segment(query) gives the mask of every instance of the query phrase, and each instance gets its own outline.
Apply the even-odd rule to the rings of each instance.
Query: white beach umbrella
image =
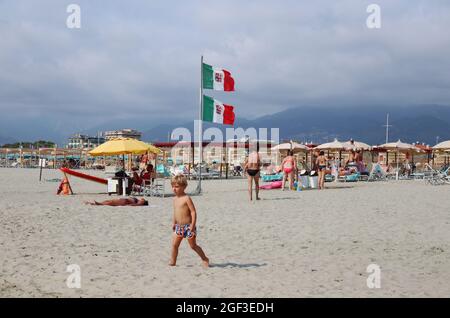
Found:
[[[345,150],[345,145],[344,143],[339,141],[336,138],[333,142],[325,143],[318,146],[313,149],[326,150]]]
[[[353,143],[350,139],[349,141],[345,142],[344,143],[345,148],[348,149],[355,150],[359,149],[364,150],[371,150],[372,147],[369,145],[363,142],[357,141],[353,141]]]
[[[396,142],[386,143],[379,146],[381,148],[383,148],[389,150],[394,150],[399,152],[406,151],[415,151],[417,152],[421,150],[411,144],[405,143],[400,140],[399,140]]]
[[[439,143],[432,147],[434,151],[435,150],[450,150],[450,140],[449,140]]]
[[[307,146],[294,142],[290,143],[283,143],[276,146],[271,149],[275,150],[279,150],[277,151],[286,150],[301,150],[308,151],[309,149]]]
[[[387,150],[396,151],[397,153],[397,167],[396,178],[398,181],[398,168],[399,164],[398,160],[399,156],[399,152],[407,152],[409,151],[420,152],[420,149],[411,144],[401,142],[401,139],[396,142],[386,143],[379,146],[381,148],[383,148]]]

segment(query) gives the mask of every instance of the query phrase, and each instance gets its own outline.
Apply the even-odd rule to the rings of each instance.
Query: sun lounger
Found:
[[[262,178],[263,182],[279,181],[283,179],[283,174],[281,173],[277,174],[269,175],[263,175]]]
[[[338,181],[345,182],[355,182],[359,181],[360,175],[360,173],[352,173],[354,174],[340,176],[338,177]]]

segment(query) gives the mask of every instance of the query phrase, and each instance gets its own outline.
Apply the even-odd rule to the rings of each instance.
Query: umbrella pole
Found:
[[[396,176],[396,180],[399,180],[399,154],[397,149],[396,158],[397,165]]]
[[[126,196],[126,183],[125,179],[126,180],[125,176],[124,177],[123,175],[122,182],[122,195],[125,196]],[[125,156],[124,154],[122,155],[123,167],[124,175],[125,175]]]

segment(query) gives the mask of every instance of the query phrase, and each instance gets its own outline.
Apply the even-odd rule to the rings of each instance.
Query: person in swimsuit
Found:
[[[185,192],[187,185],[187,178],[183,175],[179,174],[172,178],[171,183],[173,191],[175,195],[173,203],[173,210],[174,208],[172,227],[173,233],[172,246],[171,259],[169,263],[170,266],[175,266],[177,259],[179,246],[184,238],[186,238],[192,250],[193,250],[201,257],[204,267],[209,267],[209,260],[200,246],[196,242],[197,232],[196,228],[197,216],[196,209],[192,200]]]
[[[326,173],[327,163],[327,159],[324,154],[324,151],[320,151],[319,155],[316,160],[316,164],[318,168],[319,180],[319,189],[324,189],[325,173]]]
[[[294,151],[290,150],[288,152],[288,156],[283,160],[282,165],[283,178],[282,185],[282,191],[286,190],[285,189],[285,184],[287,178],[289,182],[289,190],[292,190],[294,185],[294,174],[297,170],[297,167],[296,162],[293,156],[293,152]]]
[[[259,195],[259,184],[260,172],[261,162],[259,153],[259,144],[257,142],[256,151],[251,152],[245,162],[244,169],[246,171],[248,178],[248,190],[250,201],[252,201],[252,195],[253,181],[255,182],[255,186],[256,200],[260,200]]]
[[[143,198],[139,199],[138,199],[134,197],[129,197],[131,198],[123,198],[108,200],[101,202],[94,201],[92,202],[87,201],[85,204],[94,205],[116,206],[148,206],[148,201]]]

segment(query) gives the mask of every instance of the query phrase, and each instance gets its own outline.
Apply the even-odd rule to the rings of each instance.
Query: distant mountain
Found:
[[[17,141],[13,139],[15,138],[0,135],[0,146],[5,144],[12,143],[16,142]]]
[[[335,139],[345,140],[352,138],[372,144],[385,143],[385,132],[386,114],[390,113],[390,120],[389,141],[401,139],[406,142],[424,142],[431,145],[435,145],[438,135],[440,141],[450,140],[450,106],[429,105],[413,106],[367,106],[349,107],[344,106],[322,107],[303,106],[294,108],[249,120],[238,116],[235,123],[235,127],[248,128],[280,128],[280,140],[287,140],[291,139],[303,142],[323,143]],[[167,117],[160,117],[156,114],[151,118],[140,116],[110,120],[100,123],[90,123],[74,118],[71,123],[64,119],[59,119],[47,116],[44,121],[33,118],[8,118],[4,116],[0,118],[0,144],[11,143],[22,141],[50,140],[56,142],[60,146],[65,145],[69,136],[75,133],[84,133],[95,135],[100,131],[128,128],[138,129],[143,132],[143,139],[147,141],[167,141],[172,131],[178,127],[184,127],[193,132],[193,119],[195,115],[180,122]],[[227,126],[204,123],[204,128],[215,127],[224,132]]]
[[[245,129],[252,127],[256,129],[278,127],[280,131],[280,140],[292,139],[304,142],[323,143],[334,139],[347,140],[351,138],[364,141],[370,144],[380,144],[385,142],[385,134],[386,114],[390,113],[390,120],[389,141],[395,141],[401,139],[406,142],[424,142],[433,146],[438,136],[440,141],[450,139],[450,107],[445,106],[429,105],[430,106],[388,107],[335,107],[331,108],[307,107],[292,108],[284,111],[250,120],[240,119],[235,121],[235,127],[241,127]],[[144,132],[144,140],[167,141],[171,131],[178,127],[184,127],[193,132],[193,121],[178,125],[162,124]],[[203,127],[217,127],[223,131],[225,127],[207,123]]]

